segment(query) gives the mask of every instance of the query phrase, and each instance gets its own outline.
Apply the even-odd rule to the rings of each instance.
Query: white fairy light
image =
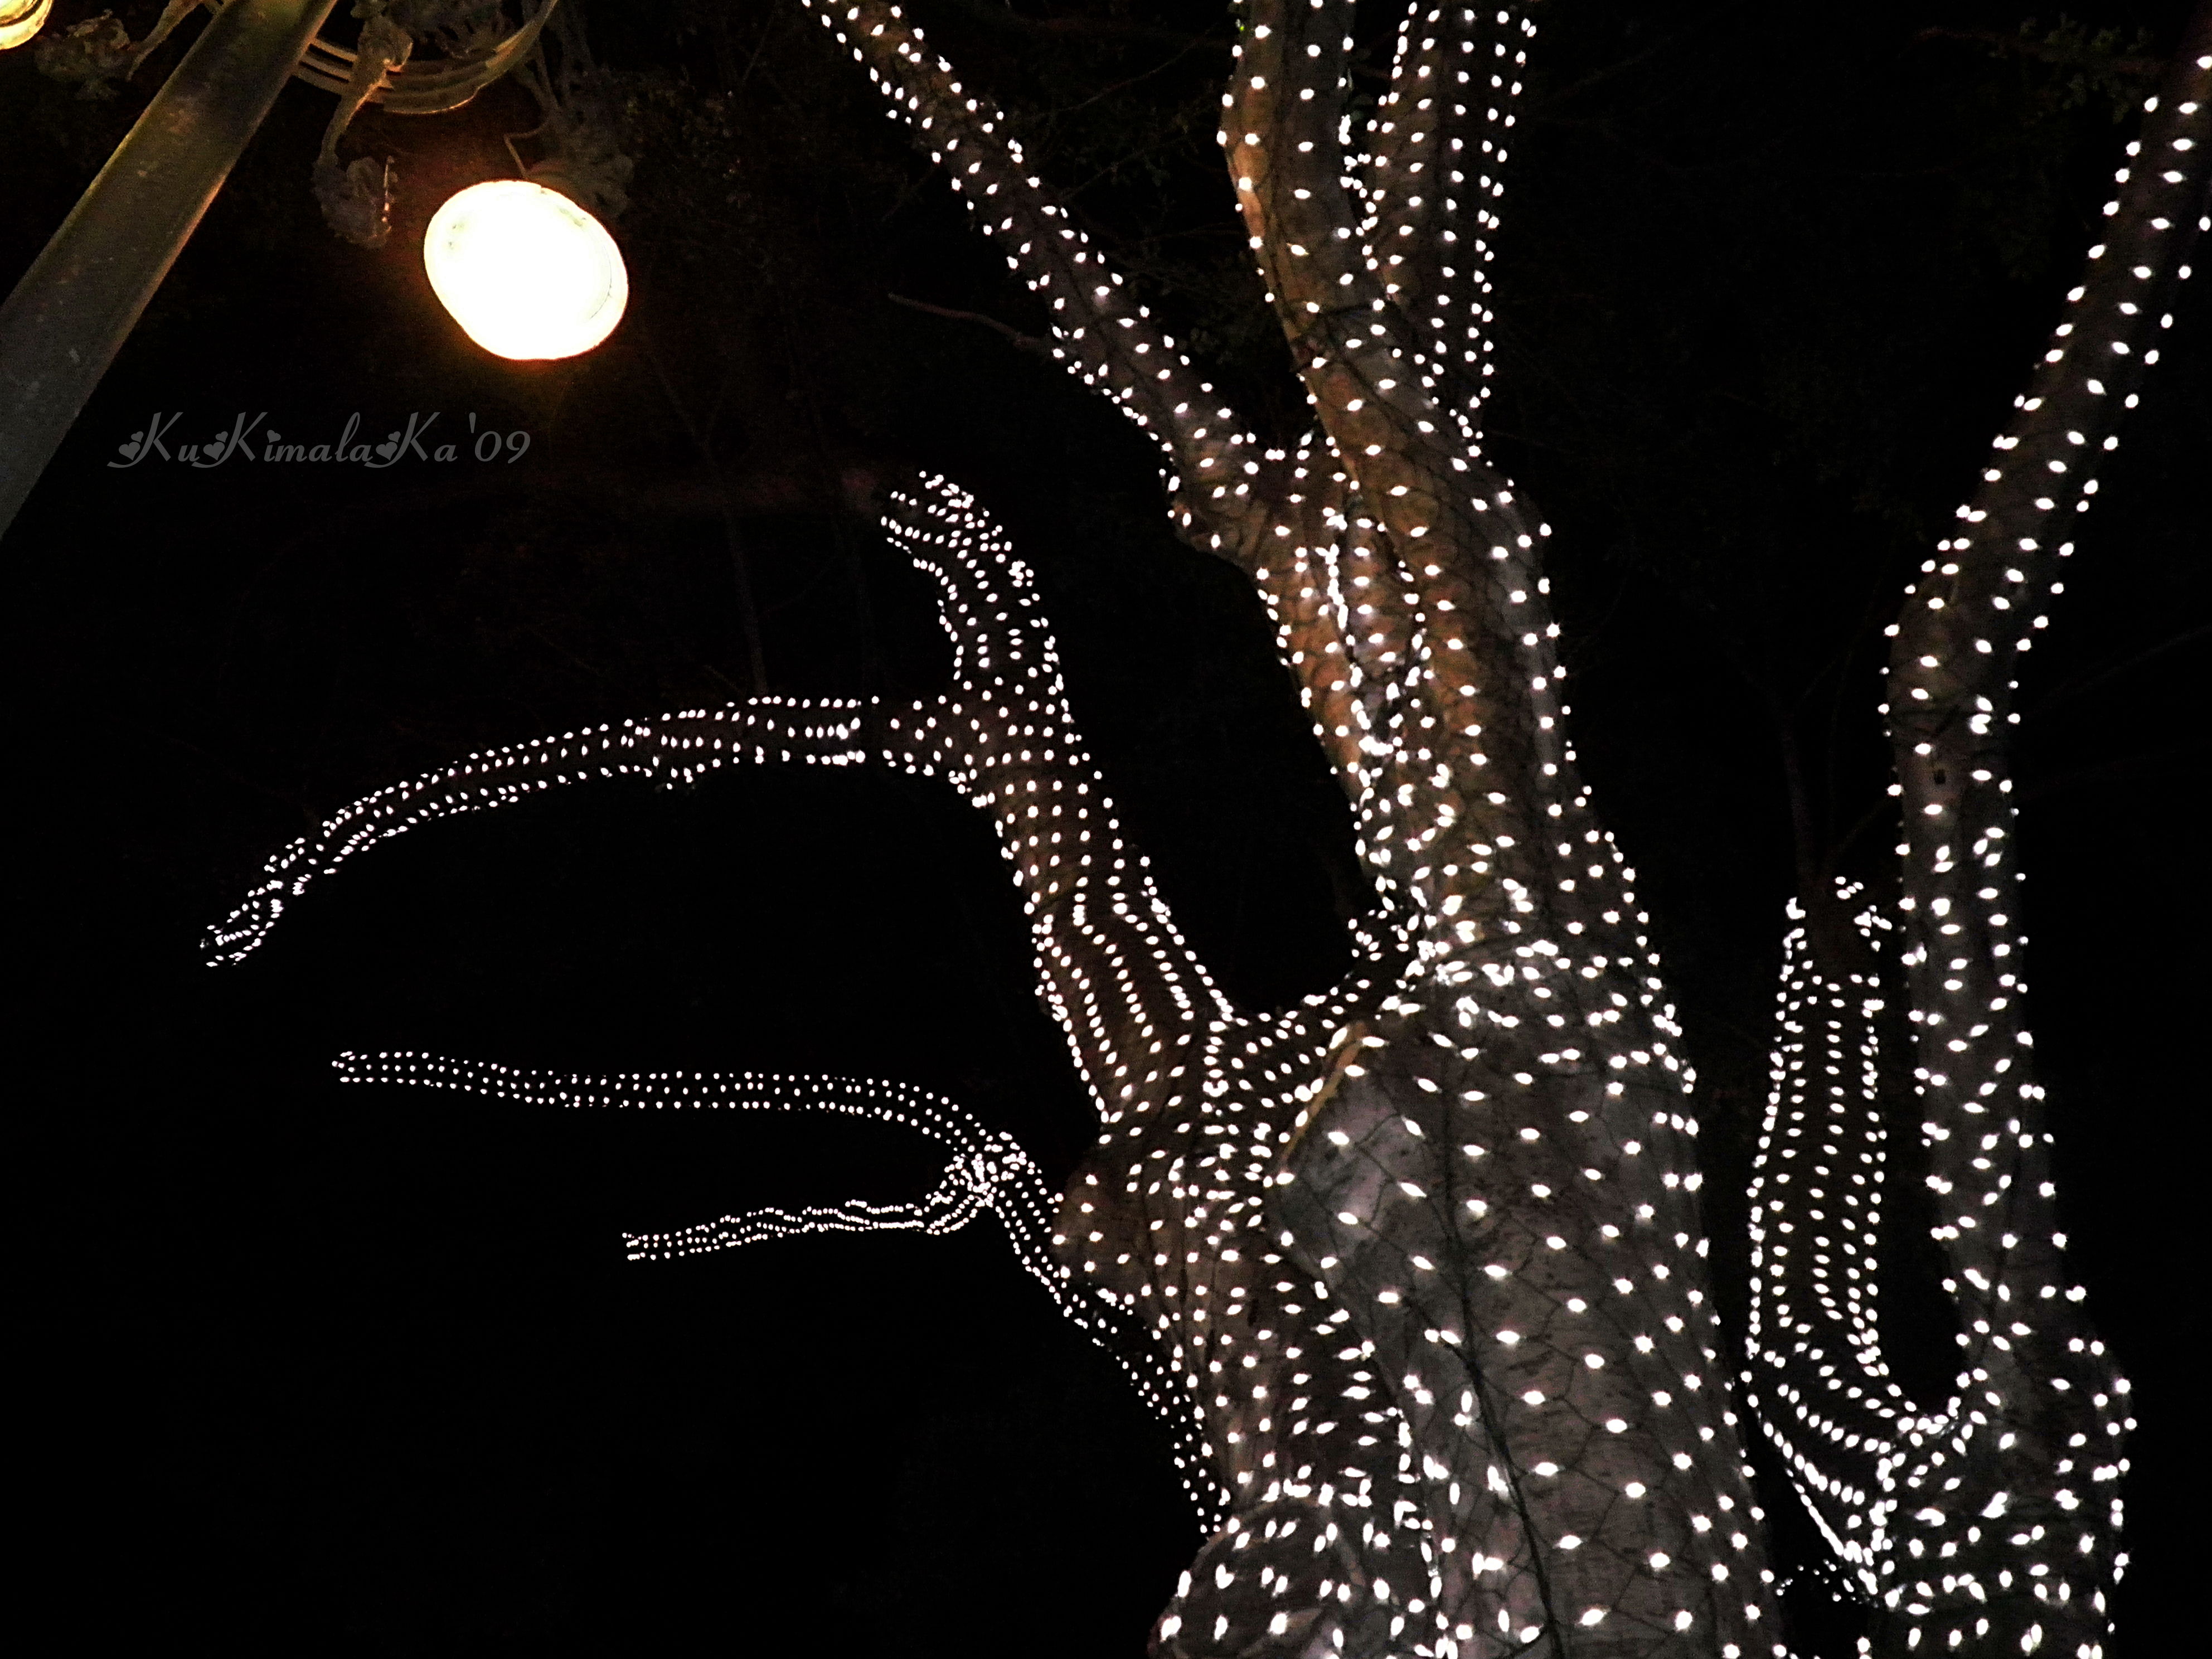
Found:
[[[1806,927],[1788,934],[1771,1094],[1753,1184],[1753,1307],[1746,1390],[1828,1546],[1909,1650],[2032,1652],[2063,1627],[2077,1659],[2101,1659],[2110,1589],[2127,1563],[2117,1547],[2130,1389],[2079,1310],[2085,1293],[2065,1273],[2050,1149],[2027,1025],[2016,820],[2007,737],[2018,669],[2075,544],[2065,538],[2097,489],[2081,459],[2117,447],[2113,429],[2172,320],[2172,291],[2188,277],[2186,234],[2211,228],[2202,155],[2212,51],[2176,62],[2181,96],[2150,100],[2106,211],[2112,242],[2099,246],[1975,492],[1905,596],[1883,702],[1898,759],[1903,891],[1895,921],[1866,908],[1855,920],[1873,960],[1863,973],[1816,962]],[[1883,1003],[1880,946],[1894,933],[1913,1038],[1915,1086],[1949,1296],[1959,1311],[1960,1370],[1942,1402],[1912,1401],[1891,1377],[1880,1341],[1874,1248],[1886,1163],[1875,1020]]]
[[[825,1230],[949,1231],[989,1207],[1005,1219],[1024,1266],[1120,1357],[1182,1438],[1184,1479],[1220,1553],[1167,1617],[1187,1619],[1267,1571],[1322,1603],[1318,1572],[1362,1594],[1336,1609],[1388,1651],[1394,1620],[1468,1623],[1531,1583],[1531,1546],[1500,1532],[1491,1484],[1500,1423],[1568,1410],[1622,1443],[1656,1439],[1650,1473],[1620,1489],[1633,1500],[1687,1481],[1690,1507],[1748,1510],[1739,1470],[1692,1455],[1726,1427],[1708,1306],[1669,1265],[1699,1254],[1685,1183],[1653,1159],[1686,1160],[1692,1124],[1665,1085],[1614,1097],[1613,1078],[1676,1074],[1665,1016],[1626,1021],[1595,962],[1525,930],[1471,947],[1455,931],[1421,944],[1413,907],[1355,933],[1355,967],[1337,991],[1271,1018],[1234,1010],[1183,943],[1082,747],[1028,570],[968,495],[936,479],[896,498],[887,530],[935,586],[955,654],[951,692],[915,703],[767,698],[586,731],[483,755],[362,800],[272,860],[268,878],[214,936],[219,960],[242,959],[312,881],[376,841],[456,813],[514,804],[559,785],[630,773],[680,783],[735,763],[883,764],[943,779],[994,815],[1030,919],[1042,989],[1098,1106],[1101,1150],[1060,1202],[1047,1245],[1027,1160],[948,1104],[894,1085],[763,1077],[562,1078],[406,1054],[347,1060],[349,1079],[413,1082],[556,1103],[836,1110],[909,1124],[953,1150],[945,1178],[921,1202],[757,1212],[631,1243],[647,1259]],[[1634,1223],[1571,1253],[1551,1208],[1502,1226],[1516,1188],[1584,1180],[1589,1170],[1650,1195]],[[1350,1098],[1364,1055],[1391,1052],[1369,1024],[1420,1026],[1428,986],[1443,986],[1451,1039],[1428,1044],[1404,1103],[1377,1117]],[[1597,1574],[1649,1550],[1650,1519],[1590,1504],[1546,1462],[1535,1472]],[[1601,1056],[1577,1121],[1496,1142],[1489,1100]],[[1563,1304],[1539,1261],[1588,1261],[1600,1250],[1668,1346],[1589,1322],[1588,1293]],[[1407,1157],[1492,1171],[1469,1224],[1486,1230],[1476,1285],[1515,1322],[1498,1328],[1498,1375],[1465,1324],[1461,1176],[1427,1173]],[[1342,1194],[1333,1251],[1300,1265],[1272,1221],[1327,1191]],[[1574,856],[1591,860],[1571,897],[1593,917],[1629,902],[1611,844],[1589,830]],[[1705,1571],[1743,1564],[1747,1545],[1683,1526],[1665,1553]],[[1378,1247],[1398,1270],[1353,1324],[1344,1258]],[[1315,1072],[1340,1055],[1339,1127],[1305,1144]],[[1498,949],[1514,967],[1503,996],[1476,999],[1468,962]],[[1380,1597],[1394,1547],[1424,1560],[1402,1601]],[[1578,1035],[1565,1039],[1508,1008],[1571,1007]],[[1601,1115],[1624,1097],[1642,1115],[1628,1136]],[[1394,793],[1379,794],[1378,821],[1401,822]]]
[[[211,940],[217,960],[242,959],[312,882],[374,842],[435,819],[620,773],[681,783],[729,765],[867,763],[941,779],[991,816],[1028,916],[1040,990],[1090,1091],[1100,1137],[1054,1205],[1018,1148],[950,1105],[893,1084],[740,1075],[563,1079],[404,1054],[347,1061],[350,1074],[579,1104],[836,1110],[908,1125],[949,1147],[945,1176],[921,1201],[762,1211],[632,1242],[648,1258],[827,1230],[950,1231],[988,1208],[1060,1307],[1115,1350],[1170,1426],[1206,1541],[1154,1630],[1163,1659],[1280,1646],[1352,1659],[1492,1659],[1599,1626],[1732,1659],[1784,1651],[1706,1279],[1689,1069],[1627,866],[1577,777],[1538,517],[1481,452],[1495,207],[1532,25],[1515,9],[1415,6],[1399,34],[1388,92],[1362,130],[1348,113],[1346,0],[1256,0],[1222,107],[1232,181],[1317,425],[1291,448],[1263,448],[1025,166],[1020,144],[893,4],[813,0],[809,8],[890,100],[1053,315],[1054,356],[1161,445],[1170,517],[1187,543],[1234,562],[1258,586],[1317,737],[1355,806],[1357,847],[1377,903],[1352,924],[1352,967],[1337,986],[1275,1016],[1236,1009],[1182,939],[1083,747],[1030,572],[974,500],[939,477],[895,495],[885,529],[934,586],[955,662],[946,694],[914,702],[759,697],[495,750],[364,799],[283,853]],[[1817,1465],[1801,1431],[1783,1452],[1881,1578],[1871,1505],[1891,1538],[1906,1500],[1944,1526],[1974,1526],[1944,1492],[1873,1497]],[[1760,1302],[1870,1332],[1873,1284],[1837,1247]],[[1797,1375],[1816,1355],[1771,1316],[1754,1386],[1843,1421]],[[1760,1224],[1796,1228],[1798,1193],[1762,1164]],[[1956,1426],[1867,1408],[1928,1468],[1930,1437]],[[1821,1061],[1861,1064],[1864,1039],[1822,1036]],[[1873,1177],[1859,1222],[1831,1237],[1871,1241]],[[1961,831],[1929,818],[1946,868]],[[1800,963],[1790,1017],[1812,1020]]]

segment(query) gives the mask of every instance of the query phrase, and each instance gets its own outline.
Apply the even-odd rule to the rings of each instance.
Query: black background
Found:
[[[891,304],[896,292],[1040,331],[1041,320],[817,35],[763,6],[642,5],[592,25],[606,60],[639,76],[630,318],[604,349],[561,365],[508,365],[471,348],[434,307],[413,249],[435,201],[497,168],[497,134],[532,124],[509,87],[435,123],[366,118],[357,140],[398,155],[404,193],[392,245],[368,253],[336,242],[305,187],[328,100],[295,85],[281,100],[5,542],[15,741],[20,1500],[26,1565],[74,1650],[161,1633],[196,1646],[336,1654],[699,1650],[1133,1654],[1189,1557],[1192,1526],[1160,1437],[1103,1357],[1060,1325],[987,1223],[943,1242],[900,1236],[787,1243],[665,1267],[621,1260],[623,1231],[749,1207],[920,1192],[926,1150],[889,1132],[778,1118],[559,1115],[454,1095],[337,1087],[329,1058],[341,1049],[405,1048],[604,1069],[775,1068],[892,1077],[940,1089],[1066,1170],[1090,1135],[1089,1109],[1032,995],[1018,905],[985,825],[945,793],[904,780],[750,771],[679,793],[604,785],[447,824],[380,848],[297,907],[248,965],[199,966],[199,930],[252,881],[261,859],[355,794],[491,743],[732,696],[748,677],[722,501],[750,568],[776,691],[914,694],[945,662],[924,595],[853,507],[871,482],[914,463],[975,489],[1040,571],[1079,717],[1178,916],[1233,993],[1255,1006],[1326,985],[1341,957],[1340,917],[1360,900],[1342,805],[1306,738],[1255,601],[1227,569],[1175,544],[1144,441],[1034,356],[969,324]],[[1772,702],[1824,775],[1820,810],[1841,840],[1885,776],[1874,712],[1881,610],[1970,484],[2076,269],[2129,125],[2100,87],[1929,26],[2012,33],[2005,8],[1872,7],[1777,19],[1751,7],[1547,6],[1500,272],[1501,387],[1492,427],[1510,466],[1547,505],[1580,738],[1601,805],[1641,871],[1696,1057],[1704,1072],[1713,1229],[1740,1324],[1741,1191],[1763,1096],[1780,909],[1791,889]],[[2039,1049],[2051,1091],[2069,1225],[2105,1332],[2138,1380],[2121,1653],[2149,1651],[2191,1593],[2200,1256],[2203,495],[2212,455],[2212,341],[2200,291],[2085,520],[2068,592],[2028,662],[2021,765]],[[1294,416],[1213,173],[1207,82],[1231,26],[1209,7],[1026,10],[1121,27],[1053,37],[947,6],[940,29],[1019,110],[1151,70],[1152,78],[1065,118],[1037,117],[1042,164],[1271,430]],[[112,470],[118,447],[158,409],[227,428],[235,412],[310,441],[434,410],[532,442],[517,463]],[[0,60],[0,279],[13,281],[143,101],[83,105]],[[2176,6],[2112,5],[2087,14],[2161,52]],[[1804,1650],[1836,1650],[1849,1620],[1791,1592]],[[1886,826],[1863,834],[1842,866],[1880,881]],[[679,416],[720,406],[703,456]],[[1784,1522],[1780,1566],[1802,1565],[1803,1528]]]

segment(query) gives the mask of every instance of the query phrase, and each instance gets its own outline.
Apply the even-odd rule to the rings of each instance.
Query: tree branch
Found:
[[[1526,67],[1525,41],[1535,28],[1519,11],[1458,6],[1425,12],[1417,5],[1402,21],[1389,88],[1374,118],[1367,165],[1373,222],[1367,246],[1386,293],[1410,317],[1425,315],[1425,327],[1416,325],[1417,350],[1440,404],[1470,417],[1485,396],[1494,343],[1484,328],[1502,178]]]
[[[1001,7],[976,3],[976,0],[951,0],[953,8],[979,24],[1013,32],[1063,38],[1075,36],[1144,41],[1178,46],[1183,50],[1230,51],[1232,44],[1224,38],[1198,35],[1110,18],[1079,16],[1028,18]]]
[[[354,802],[269,860],[263,880],[206,939],[211,964],[240,962],[264,940],[291,900],[356,854],[386,839],[438,819],[514,805],[555,787],[626,775],[684,783],[727,763],[800,763],[842,765],[876,760],[912,767],[921,759],[911,739],[918,722],[883,721],[880,701],[758,697],[724,706],[601,726],[483,752]]]
[[[1364,194],[1342,147],[1340,128],[1350,85],[1342,42],[1351,30],[1351,6],[1340,0],[1316,7],[1290,0],[1254,0],[1249,39],[1237,47],[1220,138],[1243,217],[1299,368],[1335,355],[1328,341],[1344,326],[1339,319],[1368,311],[1382,295],[1356,228],[1365,221]]]
[[[1140,1100],[1134,1066],[1149,1056],[1153,1080],[1181,1060],[1158,1061],[1162,1051],[1186,1048],[1233,1011],[1176,928],[1141,856],[1122,844],[1111,804],[1068,709],[1053,640],[1036,601],[1033,578],[971,498],[933,479],[917,490],[892,490],[884,524],[891,538],[939,588],[939,617],[954,646],[953,688],[945,696],[894,706],[878,698],[803,700],[766,696],[572,733],[481,754],[356,801],[270,860],[263,880],[208,938],[213,963],[240,962],[268,935],[289,901],[364,848],[435,819],[511,805],[555,787],[625,775],[684,783],[729,764],[882,764],[943,778],[993,818],[1025,896],[1044,1000],[1108,1121],[1183,1099],[1172,1087]]]
[[[920,489],[892,491],[884,522],[890,538],[939,588],[939,613],[954,643],[953,691],[940,703],[922,709],[920,740],[929,766],[994,818],[1006,854],[1016,864],[1035,940],[1042,1000],[1068,1036],[1075,1060],[1110,1122],[1133,1108],[1135,1062],[1192,1040],[1206,1022],[1227,1017],[1231,1008],[1176,928],[1140,857],[1121,843],[1113,808],[1067,707],[1052,637],[1036,601],[1033,579],[996,526],[964,494],[934,478]]]
[[[1042,1285],[1063,1314],[1119,1360],[1146,1401],[1191,1455],[1198,1435],[1167,1368],[1140,1330],[1107,1298],[1082,1296],[1050,1249],[1049,1232],[1057,1202],[1030,1158],[1011,1136],[992,1130],[949,1099],[899,1083],[828,1076],[664,1073],[593,1076],[544,1072],[410,1053],[348,1054],[333,1062],[341,1083],[427,1086],[564,1109],[788,1111],[827,1113],[892,1124],[922,1134],[952,1154],[939,1184],[918,1203],[878,1205],[858,1200],[797,1212],[765,1208],[674,1232],[625,1235],[625,1248],[631,1261],[662,1261],[781,1237],[827,1231],[920,1231],[937,1237],[957,1231],[986,1208],[998,1215],[1020,1266]]]
[[[1922,1061],[1947,1112],[1985,1112],[1998,1069],[2010,1072],[2004,1097],[2032,1101],[2016,975],[2005,963],[2017,947],[2018,876],[2008,853],[2014,814],[2011,744],[2019,659],[2044,620],[2039,613],[2071,551],[2070,520],[2091,504],[2095,457],[2118,445],[2116,428],[2152,363],[2208,211],[2207,143],[2212,139],[2212,3],[2199,3],[2106,210],[2107,240],[2092,249],[2083,280],[1968,504],[1958,508],[1959,532],[1939,544],[1893,629],[1887,704],[1905,832],[1908,950]],[[1981,1036],[1962,1052],[1951,1045],[1966,1024]],[[1981,1188],[1966,1164],[1940,1172]]]
[[[2212,632],[2212,624],[2199,624],[2055,687],[2033,708],[2022,712],[2032,719],[2067,704],[2105,685],[2130,674],[2185,645],[2193,644]]]
[[[2025,34],[1984,28],[1933,26],[1922,28],[1913,36],[1916,40],[1952,40],[1986,45],[1999,55],[2009,54],[2069,67],[2088,69],[2146,82],[2156,82],[2167,68],[2166,62],[2154,58],[2134,56],[2103,56],[2087,47],[2037,40]]]
[[[885,296],[891,303],[949,319],[974,322],[998,333],[1019,349],[1048,358],[1054,355],[1051,345],[1047,342],[1023,333],[997,319],[978,313],[948,308],[892,293]]]
[[[1832,1546],[1879,1595],[1881,1650],[1968,1621],[1994,1645],[2088,1649],[2105,1638],[2105,1597],[2116,1577],[2118,1508],[2096,1483],[2117,1478],[2129,1415],[2127,1389],[2068,1283],[2045,1115],[2027,1026],[2011,742],[2018,668],[2073,543],[2063,538],[2097,489],[2089,470],[2136,396],[2208,212],[2205,144],[2212,131],[2212,0],[2201,0],[2105,211],[2107,240],[2090,250],[2087,272],[1952,537],[1939,542],[1893,627],[1887,703],[1903,822],[1900,930],[1923,1140],[1963,1346],[1951,1399],[1880,1406],[1870,1307],[1832,1271],[1869,1245],[1866,1210],[1830,1217],[1822,1184],[1865,1139],[1858,1162],[1880,1165],[1876,1079],[1866,1076],[1860,1110],[1846,1112],[1848,1055],[1874,1053],[1866,981],[1820,971],[1792,937],[1768,1138],[1788,1097],[1795,1135],[1814,1133],[1821,1158],[1769,1207],[1809,1206],[1797,1238],[1765,1240],[1754,1207],[1754,1299],[1787,1292],[1790,1248],[1812,1247],[1806,1291],[1867,1371],[1867,1387],[1836,1399],[1836,1352],[1781,1334],[1813,1331],[1818,1309],[1781,1310],[1773,1346],[1752,1331],[1755,1362],[1779,1373],[1774,1401],[1799,1441],[1782,1443]],[[2030,1586],[2014,1576],[2020,1545],[2064,1537]],[[1896,1549],[1908,1516],[1913,1556],[1936,1551],[1945,1567],[1940,1593]],[[1822,1097],[1830,1100],[1818,1125],[1800,1121]],[[1872,1523],[1854,1539],[1838,1528],[1854,1519]]]
[[[1209,481],[1235,472],[1253,443],[1245,428],[1127,289],[1041,179],[1027,173],[1019,141],[1003,132],[1004,115],[987,100],[969,94],[945,60],[926,49],[923,32],[886,0],[861,0],[840,7],[830,0],[802,0],[854,54],[945,172],[984,229],[1006,252],[1010,264],[1052,307],[1054,356],[1115,401],[1160,444],[1173,470],[1170,487],[1178,516],[1219,548],[1249,545],[1259,534],[1259,519],[1249,493],[1212,495]]]

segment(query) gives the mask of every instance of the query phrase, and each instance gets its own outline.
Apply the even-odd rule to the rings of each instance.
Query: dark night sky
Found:
[[[33,1470],[36,1555],[74,1651],[160,1633],[240,1651],[1133,1653],[1193,1548],[1166,1455],[1103,1356],[1084,1347],[1013,1267],[989,1223],[945,1242],[895,1236],[769,1245],[675,1267],[627,1267],[618,1236],[736,1209],[919,1194],[924,1150],[889,1133],[785,1120],[647,1121],[338,1089],[327,1060],[342,1048],[428,1048],[518,1065],[781,1069],[895,1077],[939,1089],[1067,1168],[1089,1135],[1086,1104],[1030,988],[1018,905],[985,826],[945,793],[908,781],[777,771],[727,775],[685,795],[603,786],[402,838],[317,890],[240,969],[198,966],[198,932],[252,881],[262,857],[353,796],[475,748],[720,698],[747,677],[722,503],[744,548],[781,692],[925,691],[944,671],[921,588],[852,502],[896,468],[928,465],[979,491],[1040,570],[1079,714],[1178,915],[1236,995],[1268,1006],[1328,982],[1358,901],[1346,819],[1241,580],[1168,537],[1146,447],[1034,357],[895,293],[1037,329],[1026,298],[795,7],[641,2],[594,38],[613,68],[639,76],[632,312],[591,357],[512,365],[471,348],[434,307],[415,252],[446,191],[495,172],[498,134],[531,123],[511,87],[437,122],[368,118],[363,151],[398,155],[403,198],[386,249],[367,252],[322,229],[306,190],[327,98],[292,86],[6,540],[23,980],[18,991],[19,1451]],[[1501,387],[1493,421],[1509,465],[1544,501],[1597,799],[1644,878],[1705,1089],[1723,1261],[1739,1255],[1790,826],[1769,699],[1794,707],[1838,835],[1881,798],[1873,647],[1885,601],[1964,493],[2089,240],[2127,125],[2066,71],[1920,31],[2019,25],[2005,7],[1548,5],[1500,273]],[[2198,292],[2106,473],[2063,601],[2032,657],[2021,705],[2039,1051],[2048,1066],[2071,1230],[2107,1336],[2138,1380],[2120,1655],[2151,1639],[2192,1587],[2186,1471],[2204,1298],[2190,1289],[2203,1085],[2184,1066],[2201,1021],[2202,794],[2212,318]],[[953,0],[920,8],[975,80],[1007,89],[1078,199],[1262,422],[1288,420],[1277,345],[1253,322],[1210,125],[1218,8],[1026,3],[1018,15],[1119,18],[1160,33],[1055,37]],[[267,410],[288,437],[412,413],[532,435],[515,465],[109,469],[155,410],[194,434]],[[76,102],[0,59],[0,283],[13,283],[143,101]],[[2179,6],[2114,2],[2079,15],[2165,47]],[[678,413],[720,403],[711,459]],[[1881,827],[1842,866],[1880,879]]]

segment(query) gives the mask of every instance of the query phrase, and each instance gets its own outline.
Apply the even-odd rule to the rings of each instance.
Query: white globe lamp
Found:
[[[590,350],[607,338],[623,314],[628,295],[627,271],[618,246],[599,220],[564,194],[525,179],[480,183],[454,194],[432,216],[422,251],[429,283],[441,301],[470,337],[489,352],[514,360],[560,359]]]

